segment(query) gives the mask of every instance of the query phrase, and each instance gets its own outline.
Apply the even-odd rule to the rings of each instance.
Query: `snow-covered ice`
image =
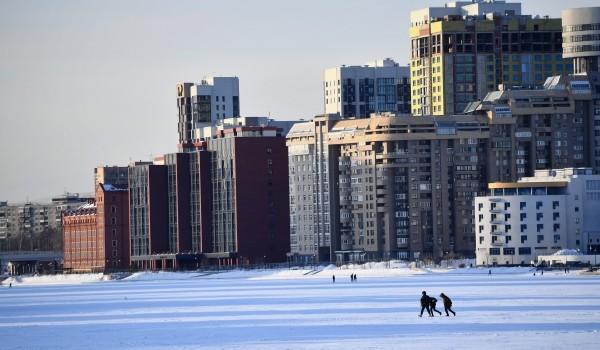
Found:
[[[530,268],[493,268],[490,276],[487,268],[439,269],[382,268],[364,269],[358,266],[341,269],[332,267],[317,271],[301,270],[239,271],[210,274],[199,272],[175,273],[138,273],[126,279],[107,281],[100,275],[8,278],[0,289],[0,349],[151,349],[437,349],[594,349],[600,344],[600,275],[584,275],[578,271],[548,271],[541,275]],[[420,295],[423,290],[439,299],[438,310],[444,311],[439,295],[442,291],[452,298],[457,317],[418,317]],[[351,282],[349,275],[357,274],[357,282]]]

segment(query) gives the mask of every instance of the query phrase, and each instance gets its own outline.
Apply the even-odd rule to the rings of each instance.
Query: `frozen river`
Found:
[[[600,276],[584,276],[577,273],[551,272],[535,276],[528,270],[496,271],[491,275],[477,269],[471,269],[471,273],[446,272],[408,273],[372,273],[356,270],[358,282],[350,282],[350,271],[333,269],[314,274],[303,271],[291,271],[205,275],[198,273],[143,274],[121,281],[73,281],[61,284],[15,282],[10,289],[5,281],[0,291],[0,348],[5,349],[162,349],[444,349],[592,349],[600,345]],[[456,317],[418,317],[420,296],[423,289],[436,298],[442,291],[453,299]],[[334,273],[337,278],[334,284],[331,277]],[[443,312],[441,300],[437,308]]]

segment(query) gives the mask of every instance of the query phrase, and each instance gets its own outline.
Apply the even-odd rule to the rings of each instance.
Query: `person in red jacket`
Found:
[[[452,303],[451,299],[443,293],[441,293],[440,296],[442,298],[446,315],[447,316],[449,316],[449,312],[453,313],[454,316],[456,316],[456,313],[451,309]]]

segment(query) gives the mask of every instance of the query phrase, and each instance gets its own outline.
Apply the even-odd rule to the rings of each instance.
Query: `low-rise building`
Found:
[[[490,195],[475,197],[476,253],[476,261],[478,265],[513,265],[528,264],[542,256],[550,255],[563,249],[575,249],[587,254],[600,251],[600,181],[600,175],[594,175],[591,168],[568,168],[552,170],[537,170],[534,177],[523,178],[517,182],[509,183],[489,183]]]
[[[111,270],[121,270],[130,267],[130,254],[128,209],[129,211],[128,189],[126,185],[111,185],[99,183],[96,189],[95,200],[72,210],[67,210],[62,213],[64,256],[64,269],[71,272],[97,272]]]

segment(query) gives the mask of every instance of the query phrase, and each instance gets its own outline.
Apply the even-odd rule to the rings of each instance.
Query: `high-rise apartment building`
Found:
[[[490,126],[490,131],[499,138],[497,143],[491,145],[490,150],[495,157],[495,163],[490,164],[491,173],[495,175],[489,180],[495,182],[514,182],[520,178],[534,176],[535,170],[590,167],[596,173],[600,173],[600,75],[595,72],[586,74],[562,75],[548,78],[542,89],[504,90],[489,93],[483,100],[470,104],[465,112],[486,115],[494,122]]]
[[[334,257],[333,251],[337,249],[339,238],[338,234],[339,216],[337,209],[338,186],[336,178],[335,156],[335,149],[330,149],[328,142],[328,132],[340,118],[338,114],[330,114],[321,116],[316,116],[311,122],[296,123],[287,135],[287,140],[289,171],[290,241],[290,260],[296,262],[313,263],[321,261],[333,261]]]
[[[173,254],[169,250],[169,222],[167,176],[167,169],[165,165],[141,164],[130,167],[129,178],[129,210],[131,249],[131,262],[134,267],[146,269],[153,269],[174,268],[176,265],[172,256],[167,256],[168,253]]]
[[[179,149],[187,149],[186,145],[201,141],[205,136],[200,132],[203,127],[216,124],[220,120],[236,117],[240,116],[239,81],[237,77],[213,77],[203,79],[200,84],[190,83],[183,83],[177,84],[177,93]]]
[[[475,246],[475,226],[473,222],[473,200],[478,194],[486,193],[488,182],[515,182],[521,178],[533,176],[537,170],[590,167],[598,174],[600,97],[596,91],[600,91],[600,80],[595,74],[563,75],[549,78],[543,88],[501,90],[487,94],[483,100],[469,104],[466,116],[425,116],[414,118],[374,115],[369,119],[341,120],[335,115],[317,116],[312,121],[296,124],[287,135],[289,154],[291,255],[308,263],[313,259],[338,261],[355,260],[360,257],[413,259],[438,258],[447,254],[473,255]]]
[[[287,150],[282,128],[277,127],[278,122],[265,118],[256,117],[246,118],[226,118],[198,129],[205,137],[185,146],[185,152],[174,153],[155,158],[154,165],[144,164],[130,167],[132,264],[137,267],[153,269],[198,267],[205,264],[233,265],[272,262],[284,262],[289,248],[289,219],[287,161]]]
[[[548,76],[573,72],[571,60],[563,57],[561,19],[557,19],[521,14],[521,4],[502,1],[475,0],[450,2],[444,7],[431,7],[411,12],[410,36],[411,40],[411,53],[410,70],[412,115],[442,115],[462,113],[468,103],[483,99],[486,94],[496,90],[498,85],[515,86],[531,86],[543,84]]]
[[[563,54],[566,59],[573,59],[574,73],[600,72],[600,7],[588,7],[584,8],[566,9],[562,11],[563,37]]]
[[[339,114],[343,119],[366,118],[372,113],[391,112],[400,114],[405,113],[410,114],[410,88],[409,69],[405,66],[400,66],[390,58],[382,60],[374,61],[362,66],[343,66],[324,70],[323,83],[325,114]]]
[[[212,155],[211,176],[213,205],[212,210],[212,248],[207,253],[208,258],[218,259],[224,264],[247,263],[281,262],[286,261],[290,238],[289,231],[288,179],[287,172],[288,166],[287,151],[284,137],[276,127],[257,127],[239,126],[223,130],[208,141],[208,148]]]
[[[489,140],[489,120],[476,116],[448,116],[444,121],[433,117],[412,118],[386,114],[374,115],[367,119],[341,120],[335,115],[318,116],[309,122],[296,124],[287,136],[289,153],[291,256],[298,261],[351,261],[388,258],[403,259],[433,259],[450,254],[473,255],[475,245],[472,218],[473,199],[479,193],[484,193],[486,184]]]
[[[197,268],[205,262],[201,253],[210,243],[205,241],[210,238],[210,209],[211,205],[210,188],[206,183],[209,178],[210,170],[209,166],[210,156],[206,151],[172,153],[156,157],[153,164],[131,165],[130,170],[130,205],[132,265],[139,268],[152,269],[182,269]]]

